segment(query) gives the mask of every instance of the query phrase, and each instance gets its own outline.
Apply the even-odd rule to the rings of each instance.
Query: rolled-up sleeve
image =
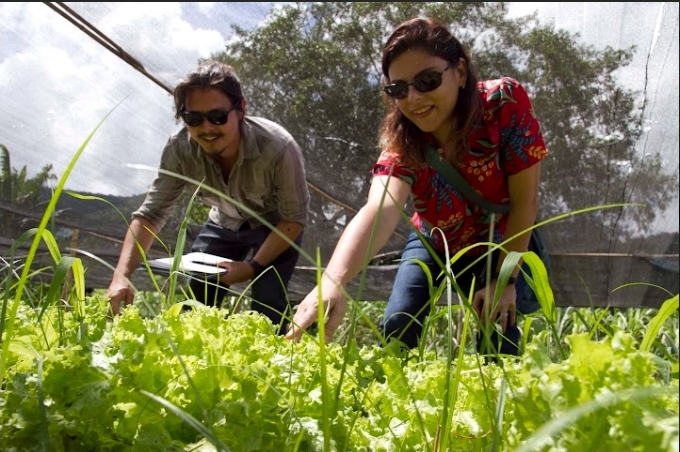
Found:
[[[309,213],[310,196],[306,180],[306,175],[303,155],[299,146],[294,140],[290,139],[287,142],[283,150],[279,155],[278,162],[275,166],[274,176],[275,196],[281,218],[285,220],[299,223],[306,227]]]
[[[132,217],[142,217],[148,221],[159,230],[163,228],[171,215],[176,203],[184,188],[185,182],[182,180],[159,171],[151,185],[143,203],[137,210],[132,213]],[[178,152],[176,140],[170,138],[166,144],[163,151],[159,167],[162,171],[167,171],[171,173],[181,174],[181,164],[178,156]]]

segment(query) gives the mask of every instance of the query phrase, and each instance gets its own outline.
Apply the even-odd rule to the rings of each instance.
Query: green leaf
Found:
[[[536,450],[546,444],[552,443],[552,438],[558,438],[563,431],[580,419],[592,413],[609,408],[630,400],[631,401],[642,402],[664,394],[671,394],[672,388],[667,388],[642,387],[623,391],[619,393],[611,392],[604,393],[597,399],[587,401],[567,411],[544,425],[526,441],[513,451],[516,452],[528,452]]]
[[[640,350],[645,351],[650,351],[653,343],[665,321],[675,313],[678,311],[679,305],[679,297],[677,294],[673,297],[665,301],[655,316],[650,322],[645,333],[642,341],[640,345]]]
[[[175,405],[164,399],[144,390],[140,390],[140,392],[171,411],[183,420],[188,425],[194,429],[214,446],[216,447],[219,452],[230,452],[229,448],[224,443],[214,436],[213,432],[202,424],[198,420]]]

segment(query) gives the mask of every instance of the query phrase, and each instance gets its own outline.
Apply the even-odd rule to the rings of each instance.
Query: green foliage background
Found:
[[[300,2],[277,9],[263,26],[254,30],[236,29],[236,37],[217,58],[234,65],[242,80],[251,113],[277,120],[287,127],[304,148],[309,180],[346,204],[360,208],[367,192],[371,167],[377,157],[377,129],[385,108],[380,93],[380,57],[383,43],[395,25],[414,16],[431,16],[449,25],[454,34],[470,49],[481,79],[512,76],[525,85],[532,98],[551,156],[544,162],[540,200],[542,218],[606,203],[644,203],[649,208],[604,211],[572,219],[570,227],[546,227],[552,251],[611,252],[616,243],[624,243],[666,208],[671,199],[666,188],[674,179],[661,171],[659,154],[642,159],[634,149],[641,132],[641,105],[639,93],[620,87],[615,72],[630,63],[634,48],[597,50],[579,43],[577,37],[538,22],[534,16],[510,19],[506,3],[468,2]],[[341,229],[331,226],[347,212],[325,199],[315,199],[313,224],[318,227],[306,241],[322,245],[322,256],[329,257],[330,249],[325,243],[334,243]],[[590,235],[578,232],[598,225]],[[330,221],[320,213],[336,213]],[[388,246],[393,249],[401,247],[398,241]],[[645,184],[633,184],[635,180],[645,180]]]

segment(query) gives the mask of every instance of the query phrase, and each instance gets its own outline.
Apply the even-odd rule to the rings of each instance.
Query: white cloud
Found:
[[[178,127],[173,116],[171,97],[166,91],[131,67],[44,4],[4,3],[0,11],[0,96],[0,142],[9,148],[13,168],[19,169],[26,166],[31,175],[47,164],[52,164],[56,175],[62,176],[75,153],[87,136],[105,115],[111,112],[81,156],[65,185],[72,190],[121,195],[139,194],[145,191],[154,174],[150,172],[130,169],[126,164],[138,164],[155,167],[167,136]],[[90,2],[71,6],[84,18],[141,62],[150,73],[171,87],[203,58],[224,49],[224,38],[221,32],[190,24],[179,3],[120,3]],[[201,12],[208,12],[207,5],[201,5]]]
[[[213,9],[213,8],[217,2],[196,2],[197,7],[200,12],[205,15],[208,15],[212,13]]]
[[[138,3],[118,3],[103,13],[99,6],[99,18],[95,24],[104,34],[115,39],[129,53],[145,65],[147,70],[171,86],[182,76],[194,66],[199,58],[205,58],[224,49],[224,36],[217,30],[194,26],[185,20],[180,3],[174,2],[149,3],[140,2]],[[84,6],[85,11],[81,14],[85,15],[87,6]]]

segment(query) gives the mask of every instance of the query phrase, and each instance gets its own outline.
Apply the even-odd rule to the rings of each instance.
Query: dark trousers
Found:
[[[287,297],[287,286],[293,273],[300,253],[293,247],[289,247],[271,263],[268,267],[251,285],[251,309],[267,316],[278,329],[279,334],[286,333],[288,322],[285,318],[290,318],[291,307]],[[192,245],[191,250],[204,252],[224,257],[232,260],[239,261],[246,259],[250,252],[255,255],[271,231],[268,227],[262,226],[251,229],[246,225],[238,231],[232,231],[222,227],[209,220],[204,225]],[[189,284],[191,290],[196,300],[210,306],[219,306],[228,293],[228,286],[221,284],[217,278],[207,279],[192,279]],[[300,247],[302,238],[301,234],[294,242]]]
[[[401,257],[392,291],[387,304],[385,312],[380,324],[382,332],[388,340],[397,339],[410,348],[416,347],[420,339],[424,322],[429,312],[429,304],[434,292],[444,280],[444,275],[439,276],[442,270],[414,232],[409,235]],[[477,336],[477,349],[480,353],[489,354],[497,353],[519,355],[518,346],[521,334],[516,324],[507,326],[505,333],[500,335],[492,328],[488,328],[488,340],[481,331]],[[458,284],[465,294],[469,294],[474,275],[476,283],[475,291],[485,286],[486,258],[480,260],[469,270],[463,273],[460,272],[478,258],[464,257],[453,263],[451,269]],[[428,282],[428,277],[420,264],[414,261],[419,261],[428,267],[433,282]],[[445,253],[438,253],[441,261],[446,262]],[[524,287],[516,285],[517,292],[523,291]],[[496,255],[493,263],[495,267]]]

